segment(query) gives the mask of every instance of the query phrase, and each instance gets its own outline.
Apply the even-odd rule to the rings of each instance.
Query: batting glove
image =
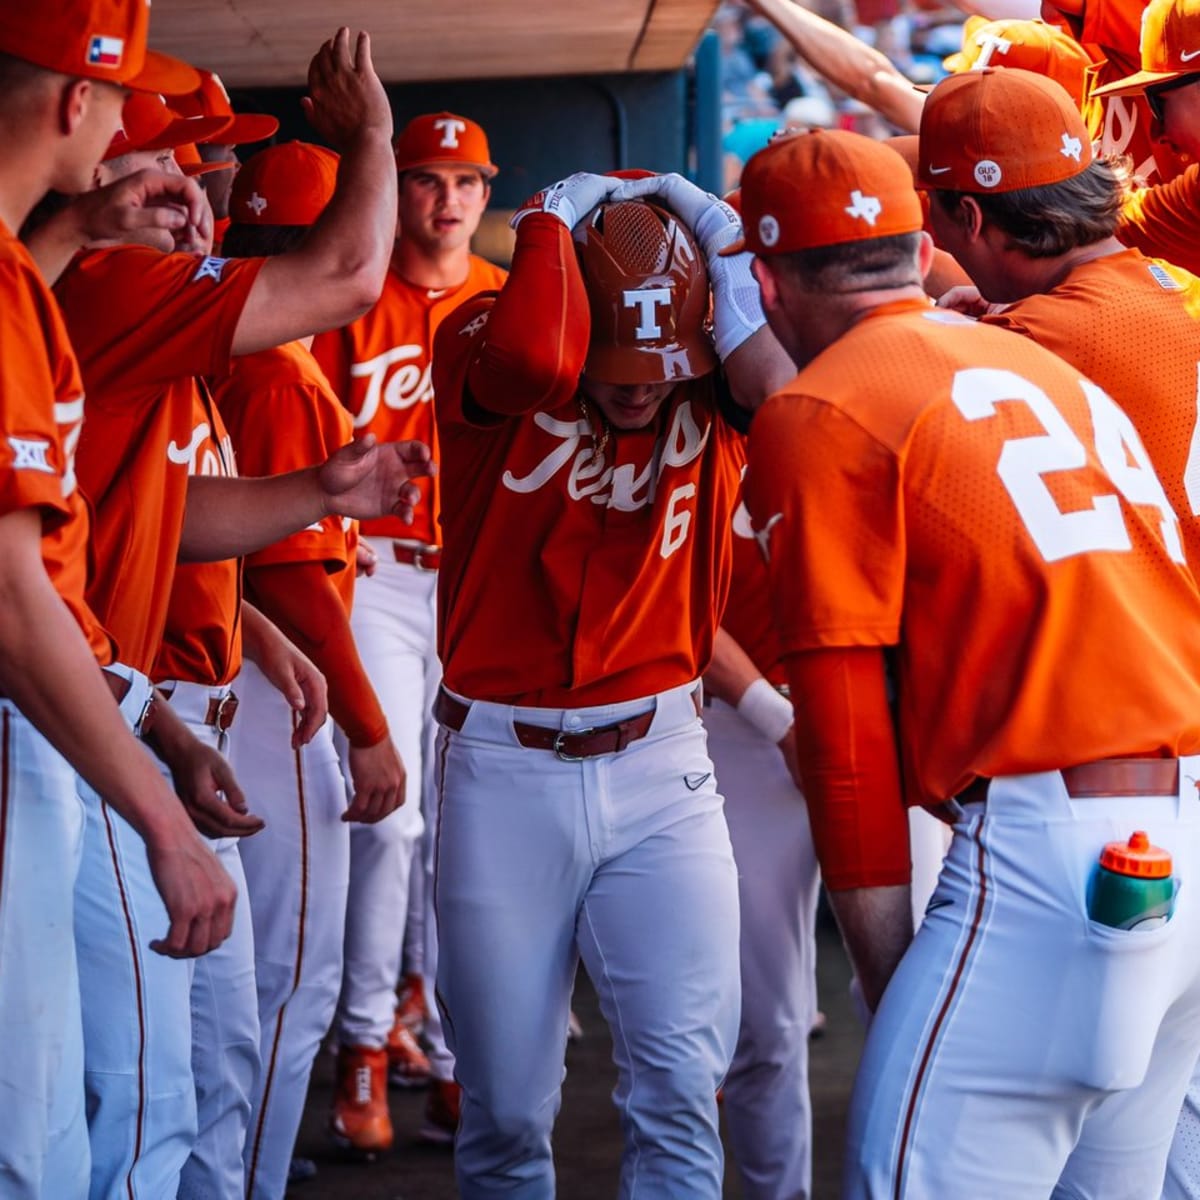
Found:
[[[750,337],[766,324],[758,285],[751,272],[752,255],[747,251],[724,257],[720,252],[743,235],[741,219],[731,207],[677,174],[666,174],[627,182],[614,198],[621,200],[642,199],[659,201],[677,215],[690,229],[706,259],[713,296],[713,332],[715,347],[722,362]]]
[[[589,212],[598,205],[613,198],[625,181],[607,176],[580,172],[568,177],[535,194],[515,213],[510,223],[515,230],[525,217],[534,212],[545,212],[557,216],[570,230]]]

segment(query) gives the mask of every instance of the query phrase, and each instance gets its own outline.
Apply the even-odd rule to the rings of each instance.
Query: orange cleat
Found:
[[[342,1046],[338,1052],[337,1077],[333,1107],[330,1118],[330,1131],[335,1142],[343,1149],[370,1156],[389,1150],[393,1142],[393,1132],[387,1100],[387,1079],[388,1053],[387,1049],[358,1046]]]
[[[404,1023],[398,1009],[387,1040],[388,1080],[394,1086],[413,1089],[427,1087],[431,1076],[431,1066],[413,1034]]]
[[[434,1080],[428,1099],[419,1136],[425,1142],[438,1145],[453,1145],[460,1120],[461,1106],[461,1087],[453,1081]]]
[[[427,1007],[423,979],[420,975],[410,974],[404,976],[397,991],[398,999],[396,1013],[397,1019],[415,1035],[419,1035],[423,1029],[427,1013]]]

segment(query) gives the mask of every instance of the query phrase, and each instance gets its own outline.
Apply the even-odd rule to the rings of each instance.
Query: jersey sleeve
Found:
[[[316,335],[312,341],[311,352],[330,384],[333,391],[341,403],[346,407],[350,394],[352,347],[350,328],[340,328]]]
[[[478,330],[462,318],[474,299],[453,312],[441,324],[434,344],[434,390],[440,405],[446,392],[456,390],[486,414],[505,417],[558,406],[573,395],[585,363],[590,335],[590,312],[570,232],[556,217],[534,212],[520,223],[511,272]],[[464,359],[455,377],[454,358]]]
[[[1193,164],[1169,182],[1131,192],[1124,205],[1116,235],[1126,245],[1140,250],[1146,255],[1164,259],[1193,273],[1200,273],[1200,165]]]
[[[68,425],[70,415],[60,410],[72,404],[83,404],[77,369],[65,337],[53,337],[53,302],[48,294],[40,295],[28,268],[7,259],[0,261],[0,515],[28,508],[40,508],[51,526],[69,517],[70,470],[59,435],[59,424]]]
[[[321,415],[329,409],[315,385],[295,383],[285,386],[256,389],[253,395],[232,408],[223,408],[234,444],[240,476],[260,477],[285,473],[320,464],[344,443],[338,423]],[[330,516],[246,557],[248,567],[306,561],[323,561],[330,570],[340,570],[350,563],[345,520],[338,516]]]
[[[188,375],[220,375],[228,371],[235,332],[248,296],[265,259],[202,258],[182,253],[164,254],[149,248],[132,246],[83,254],[65,273],[56,289],[67,311],[87,316],[72,321],[72,338],[81,359],[88,364],[90,378],[120,383],[117,389],[103,388],[103,393],[127,394],[130,388],[163,384]]]
[[[744,498],[767,563],[783,654],[833,646],[892,645],[899,641],[904,585],[904,521],[899,460],[895,454],[834,405],[799,396],[783,395],[771,399],[756,415],[751,428]]]

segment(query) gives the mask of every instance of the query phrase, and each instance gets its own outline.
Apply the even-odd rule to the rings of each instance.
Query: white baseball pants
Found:
[[[345,787],[333,741],[331,721],[300,752],[291,748],[293,716],[286,702],[252,663],[246,663],[234,686],[242,703],[230,735],[230,759],[254,811],[266,821],[265,830],[240,843],[252,919],[261,1044],[261,1069],[255,1087],[245,1149],[246,1187],[249,1200],[279,1200],[285,1192],[288,1168],[303,1110],[313,1061],[333,1014],[340,982],[349,861],[349,826],[340,819],[346,808]]]
[[[209,844],[238,889],[233,931],[223,944],[195,961],[191,991],[192,1065],[196,1096],[198,1135],[181,1173],[177,1200],[209,1200],[213,1197],[241,1198],[245,1192],[243,1153],[254,1085],[260,1068],[260,1043],[251,913],[237,838],[209,839]],[[210,686],[183,681],[167,681],[160,686],[177,714],[200,741],[224,753],[228,738],[204,721],[212,700],[223,700],[232,690],[230,685]]]
[[[737,867],[741,924],[740,951],[742,1006],[737,1048],[724,1087],[724,1114],[746,1200],[804,1200],[811,1195],[811,1108],[808,1083],[808,1038],[816,1013],[814,924],[820,879],[804,797],[795,785],[778,748],[721,700],[706,701],[703,718]]]
[[[350,890],[347,904],[343,979],[334,1028],[341,1044],[382,1047],[392,1026],[409,903],[411,869],[421,841],[424,765],[432,738],[431,704],[441,675],[436,653],[435,573],[395,562],[390,542],[377,538],[370,543],[379,557],[375,575],[357,580],[351,623],[359,653],[388,721],[391,736],[407,770],[406,803],[384,820],[372,825],[354,824],[350,833]]]
[[[1200,759],[1182,759],[1180,794],[1161,798],[1071,799],[1057,771],[994,780],[986,802],[964,805],[937,889],[918,935],[897,970],[871,1026],[851,1105],[844,1195],[855,1200],[968,1196],[999,1200],[1141,1200],[1159,1196],[1172,1134],[1200,1043],[1200,808],[1193,781],[1200,772]],[[1126,839],[1139,828],[1172,854],[1181,884],[1172,921],[1152,931],[1122,931],[1088,921],[1086,885],[1105,842]]]
[[[731,848],[690,685],[627,704],[565,711],[473,703],[462,732],[443,730],[438,740],[441,815],[434,886],[439,935],[438,994],[464,1102],[454,1161],[463,1200],[502,1196],[518,1200],[546,1200],[554,1194],[550,1131],[559,1108],[570,997],[578,958],[582,956],[612,1032],[619,1080],[614,1094],[625,1136],[620,1196],[676,1200],[720,1197],[723,1167],[715,1094],[733,1056],[739,1013],[737,882]],[[654,709],[650,734],[619,752],[572,762],[517,743],[513,721],[571,730],[602,726]]]
[[[82,862],[75,888],[75,929],[82,1002],[88,1123],[92,1159],[91,1200],[158,1200],[176,1195],[180,1174],[196,1136],[196,1101],[191,1066],[190,997],[193,963],[150,951],[149,942],[167,934],[169,915],[153,881],[144,842],[131,826],[80,779],[78,786],[86,817]],[[134,730],[151,693],[145,676],[124,666],[107,667],[131,681],[120,710]]]
[[[80,862],[85,817],[71,766],[7,699],[0,699],[0,1108],[0,1195],[18,1200],[83,1200],[89,1187],[89,1153],[83,1083],[83,1045],[73,919],[73,886]]]

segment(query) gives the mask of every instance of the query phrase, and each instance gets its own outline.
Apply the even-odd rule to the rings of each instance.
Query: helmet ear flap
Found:
[[[643,200],[600,204],[577,225],[573,234],[591,312],[591,338],[585,372],[599,381],[618,384],[659,383],[698,377],[716,368],[717,360],[709,330],[709,280],[704,258],[687,228],[669,211]]]

